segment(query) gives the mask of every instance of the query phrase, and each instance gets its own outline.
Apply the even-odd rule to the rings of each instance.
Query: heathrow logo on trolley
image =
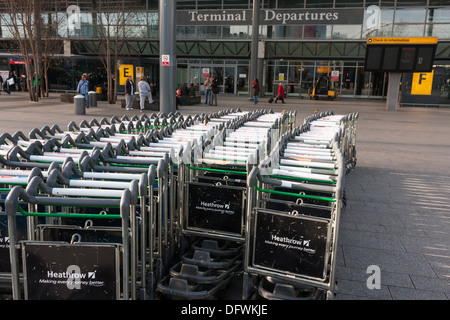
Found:
[[[50,270],[47,271],[47,279],[40,279],[38,283],[50,283],[54,285],[61,284],[66,285],[68,289],[82,289],[82,286],[97,287],[105,286],[105,282],[97,279],[97,271],[81,272],[81,268],[76,265],[69,265],[66,271],[61,272],[57,272]]]

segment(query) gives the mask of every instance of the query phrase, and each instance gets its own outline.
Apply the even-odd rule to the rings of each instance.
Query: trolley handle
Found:
[[[318,196],[303,194],[281,191],[264,189],[258,186],[258,181],[262,183],[267,184],[278,186],[282,186],[282,181],[274,179],[268,178],[262,176],[258,167],[254,167],[250,173],[247,179],[247,185],[249,188],[253,188],[261,192],[276,194],[291,196],[301,198],[321,200],[332,202],[337,202],[336,198]]]

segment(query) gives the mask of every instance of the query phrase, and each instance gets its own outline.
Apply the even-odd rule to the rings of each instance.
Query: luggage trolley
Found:
[[[75,149],[71,148],[65,149],[66,153],[58,152],[44,152],[43,155],[37,146],[29,154],[17,148],[9,152],[10,157],[18,161],[20,156],[28,161],[54,161],[65,162],[69,159],[72,159],[74,163],[79,164],[81,159],[90,156],[83,164],[83,169],[92,169],[92,166],[89,166],[92,157],[98,156],[108,163],[108,171],[118,171],[116,165],[122,166],[125,171],[131,172],[130,169],[124,168],[127,164],[132,166],[135,159],[131,162],[126,159],[122,162],[119,156],[115,156],[114,153],[120,151],[125,153],[127,148],[120,142],[115,141],[101,142],[105,144],[105,147],[101,152],[96,145],[93,149]],[[151,163],[148,159],[145,163],[140,162],[135,166],[138,170],[133,172],[145,172],[145,168],[148,168],[150,164],[158,164],[164,168],[164,160],[159,163],[155,160]],[[144,282],[140,285],[144,288],[142,292],[146,294],[146,272],[140,274]],[[167,179],[160,174],[159,180],[159,184],[163,189],[166,184]],[[134,250],[137,244],[138,233],[134,232],[135,236],[132,243]],[[161,190],[156,199],[163,199],[166,195],[165,191]],[[135,278],[136,263],[132,267],[132,277]],[[107,170],[100,166],[94,167],[94,170]],[[159,232],[160,228],[156,228],[151,233],[152,238],[157,230]],[[112,150],[111,143],[116,143],[116,150]],[[135,281],[133,281],[132,293],[134,298],[135,291],[134,285]],[[147,205],[141,205],[140,210],[145,210]],[[78,181],[71,182],[79,184],[84,182]],[[149,259],[153,264],[153,255]],[[139,217],[146,217],[145,212]],[[85,148],[91,145],[82,144]],[[88,184],[94,184],[100,182],[91,182]],[[161,204],[161,208],[168,207]],[[160,161],[163,157],[162,155],[159,159]],[[151,214],[152,219],[155,214]],[[56,151],[62,151],[62,148],[58,150]],[[160,212],[162,217],[163,211]],[[160,244],[157,248],[161,248]],[[142,253],[141,257],[145,257]],[[78,148],[81,145],[77,144]],[[152,194],[152,201],[154,200]],[[135,258],[132,262],[136,261]],[[146,226],[142,228],[148,228]],[[151,243],[154,244],[153,240]]]
[[[48,172],[40,170],[39,168],[34,168],[30,170],[20,170],[13,168],[1,168],[0,171],[0,244],[0,291],[10,295],[11,289],[11,271],[9,255],[8,227],[7,218],[5,214],[5,199],[13,187],[18,186],[26,187],[31,179],[36,176],[42,177],[47,176]],[[24,215],[18,218],[17,225],[17,233],[19,239],[25,239],[28,231],[27,224],[27,219]],[[26,209],[28,209],[24,203],[19,204]]]
[[[101,150],[96,149],[92,155],[83,159],[80,164],[80,168],[84,171],[92,170],[97,171],[113,172],[132,173],[146,172],[151,164],[156,165],[157,177],[157,184],[153,187],[154,195],[155,210],[154,225],[149,225],[149,234],[155,237],[152,242],[153,248],[150,253],[153,266],[150,266],[151,273],[148,277],[153,280],[160,278],[163,269],[167,266],[172,254],[171,250],[173,246],[172,234],[170,234],[171,214],[169,210],[169,180],[171,175],[170,171],[172,168],[169,164],[169,157],[167,153],[163,154],[162,157],[154,158],[149,157],[144,159],[135,159],[131,156],[117,158],[111,150]]]
[[[318,299],[326,296],[330,298],[334,290],[334,273],[336,256],[339,220],[342,204],[342,197],[345,174],[344,158],[337,139],[339,135],[317,134],[314,139],[308,130],[310,126],[307,124],[283,137],[270,156],[263,161],[258,168],[254,168],[248,178],[249,200],[244,267],[243,299],[249,298],[251,282],[257,282],[258,293],[263,297],[270,299]],[[292,154],[292,144],[297,147],[301,145],[307,149],[303,150],[297,149],[294,158]],[[314,153],[312,146],[316,147],[320,152]]]
[[[174,231],[172,228],[178,220],[178,215],[176,215],[182,202],[176,202],[176,195],[180,194],[178,181],[182,175],[182,167],[179,166],[181,159],[189,157],[191,153],[191,146],[202,145],[216,134],[216,127],[220,124],[211,122],[207,125],[202,125],[191,122],[186,125],[179,125],[175,128],[171,126],[157,132],[153,132],[152,136],[147,146],[142,146],[135,150],[130,150],[122,157],[130,157],[134,159],[146,159],[154,157],[159,157],[165,153],[169,155],[170,163],[173,168],[173,179],[169,179],[173,188],[170,188],[170,220],[169,235],[177,235],[177,230]],[[176,239],[171,239],[168,243],[176,244]],[[162,273],[158,273],[156,279],[160,281]],[[171,248],[170,252],[175,252],[174,248]],[[168,268],[170,264],[163,264]]]
[[[356,166],[357,159],[356,158],[356,127],[357,121],[359,117],[359,112],[342,115],[335,115],[334,113],[330,113],[316,117],[309,117],[308,122],[313,130],[315,128],[324,129],[328,127],[331,130],[339,125],[342,129],[342,133],[340,137],[340,144],[342,152],[344,155],[347,171],[349,171]]]
[[[147,266],[148,238],[148,221],[154,218],[154,211],[147,212],[149,207],[151,211],[154,208],[152,190],[156,175],[156,168],[152,165],[149,167],[148,174],[133,174],[94,172],[82,172],[78,171],[72,161],[71,166],[68,162],[62,173],[59,169],[51,171],[46,181],[46,185],[50,187],[56,187],[57,185],[69,187],[83,188],[89,191],[93,188],[102,188],[116,190],[128,188],[138,188],[138,203],[130,209],[134,210],[130,216],[130,229],[133,236],[130,240],[131,244],[131,285],[132,299],[136,299],[136,293],[139,292],[141,297],[145,297],[147,293],[147,285],[146,276],[149,271]],[[98,219],[95,224],[88,224],[89,232],[95,230],[102,234],[106,232],[111,232],[108,224],[98,224]],[[61,232],[62,227],[59,225],[45,225],[46,230],[51,229],[56,229]],[[100,208],[94,212],[112,212],[107,208]],[[133,186],[133,181],[137,181],[137,186]],[[73,226],[68,228],[73,231]]]
[[[105,190],[108,196],[100,195],[99,190],[89,190],[90,197],[86,195],[86,190],[78,189],[78,193],[73,188],[47,188],[38,177],[34,177],[25,191],[21,186],[14,187],[8,195],[5,201],[6,214],[8,218],[13,299],[18,300],[22,298],[20,271],[21,266],[23,271],[23,278],[24,298],[28,300],[47,299],[87,299],[91,300],[100,299],[130,299],[130,264],[129,223],[130,209],[137,199],[130,189],[120,190]],[[19,240],[17,232],[17,215],[25,215],[29,217],[105,218],[121,220],[121,241],[116,243],[84,242],[76,233],[70,242],[62,241]],[[74,211],[70,213],[62,212],[26,212],[19,204],[19,200],[28,203],[29,207],[42,206],[49,206],[57,208],[71,206]],[[80,213],[77,209],[96,206],[120,208],[120,214],[105,215]],[[16,247],[20,248],[23,257],[20,261]],[[71,197],[61,197],[60,192],[66,195],[70,193]],[[43,194],[39,194],[36,188],[40,189]]]
[[[104,185],[110,188],[116,184],[119,188],[125,186],[117,182],[124,182],[129,183],[134,180],[138,181],[139,189],[139,210],[138,210],[140,222],[139,239],[135,237],[133,245],[137,248],[138,255],[135,266],[139,267],[138,280],[140,283],[139,292],[141,297],[145,298],[148,294],[147,281],[147,275],[153,267],[153,262],[152,249],[155,237],[154,230],[149,226],[154,226],[155,212],[154,186],[156,182],[156,168],[153,164],[149,166],[147,173],[134,173],[114,172],[114,167],[110,167],[110,172],[100,171],[82,171],[72,162],[68,162],[62,169],[62,176],[65,178],[61,178],[58,173],[54,173],[49,179],[49,184],[55,184],[55,181],[62,180],[65,185],[74,185],[79,187],[86,186]],[[83,166],[83,169],[89,169],[89,167]],[[65,180],[75,178],[80,180]]]
[[[216,241],[204,239],[192,244],[192,249],[185,252],[184,243],[184,239],[181,239],[182,248],[180,249],[181,261],[172,266],[169,273],[159,282],[157,288],[160,298],[201,299],[210,298],[212,295],[219,294],[224,288],[233,278],[235,271],[240,267],[241,263],[240,255],[242,245],[236,246],[230,246],[230,243],[226,243],[222,246]],[[244,117],[249,113],[238,112],[224,115],[213,115],[210,117],[205,117],[203,123],[190,126],[179,133],[184,134],[188,131],[201,132],[209,131],[212,127],[216,133],[218,128],[222,132],[237,119]],[[184,157],[181,167],[180,173],[190,174],[192,159]],[[205,147],[211,149],[217,139],[217,134],[215,134],[212,143],[210,140],[211,136],[210,134],[205,144],[198,144],[195,148],[201,150]],[[183,170],[186,169],[186,164],[190,164],[188,170]],[[185,181],[185,175],[182,174],[182,181]],[[187,195],[183,189],[182,196]]]

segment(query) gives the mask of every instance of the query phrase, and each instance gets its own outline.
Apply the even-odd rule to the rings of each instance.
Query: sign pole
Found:
[[[386,103],[386,110],[389,111],[398,111],[399,99],[400,85],[401,81],[402,73],[395,72],[391,72],[390,74],[389,72],[389,80],[387,96]]]
[[[176,63],[174,50],[175,37],[175,24],[173,11],[176,11],[176,1],[170,0],[159,0],[159,16],[160,22],[159,27],[160,49],[160,81],[159,85],[160,97],[160,112],[165,113],[166,115],[176,110],[175,93],[174,87],[176,86],[173,68],[177,66],[172,66]]]
[[[253,14],[252,27],[251,50],[251,63],[250,67],[251,67],[249,75],[250,76],[249,83],[248,88],[249,86],[249,99],[253,99],[252,92],[252,84],[253,80],[258,76],[257,68],[258,70],[258,57],[259,23],[260,0],[253,0]]]

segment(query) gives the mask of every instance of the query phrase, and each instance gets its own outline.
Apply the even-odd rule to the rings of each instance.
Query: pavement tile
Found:
[[[388,246],[384,249],[379,249],[349,246],[347,245],[342,248],[346,266],[356,268],[366,268],[372,265],[380,266],[381,272],[385,270],[390,272],[426,276],[435,277],[436,273],[425,258],[423,254],[411,253],[404,252],[397,250],[391,250]]]
[[[392,298],[387,286],[381,285],[381,289],[368,289],[366,282],[364,281],[340,280],[336,287],[336,299],[338,300],[341,292],[352,296],[356,296],[360,299],[391,300]]]
[[[448,277],[444,279],[427,277],[418,276],[412,275],[411,278],[415,288],[418,290],[435,291],[441,291],[447,294],[450,294],[450,278]]]
[[[396,235],[377,232],[371,232],[359,230],[354,230],[351,232],[339,233],[339,244],[343,246],[350,246],[359,247],[367,249],[378,249],[382,250],[387,248],[391,251],[405,252],[405,249],[399,239]]]
[[[387,286],[393,285],[396,286],[410,288],[415,288],[415,287],[411,279],[410,275],[401,273],[395,273],[387,271],[381,271],[380,284]],[[366,283],[368,278],[372,273],[368,273],[367,269],[353,268],[342,266],[336,270],[336,278],[339,284],[341,280],[347,280],[358,281]],[[434,278],[435,280],[440,281],[438,278]]]
[[[391,286],[389,288],[390,293],[392,296],[393,300],[449,300],[445,293],[438,291],[420,290],[401,287]]]

